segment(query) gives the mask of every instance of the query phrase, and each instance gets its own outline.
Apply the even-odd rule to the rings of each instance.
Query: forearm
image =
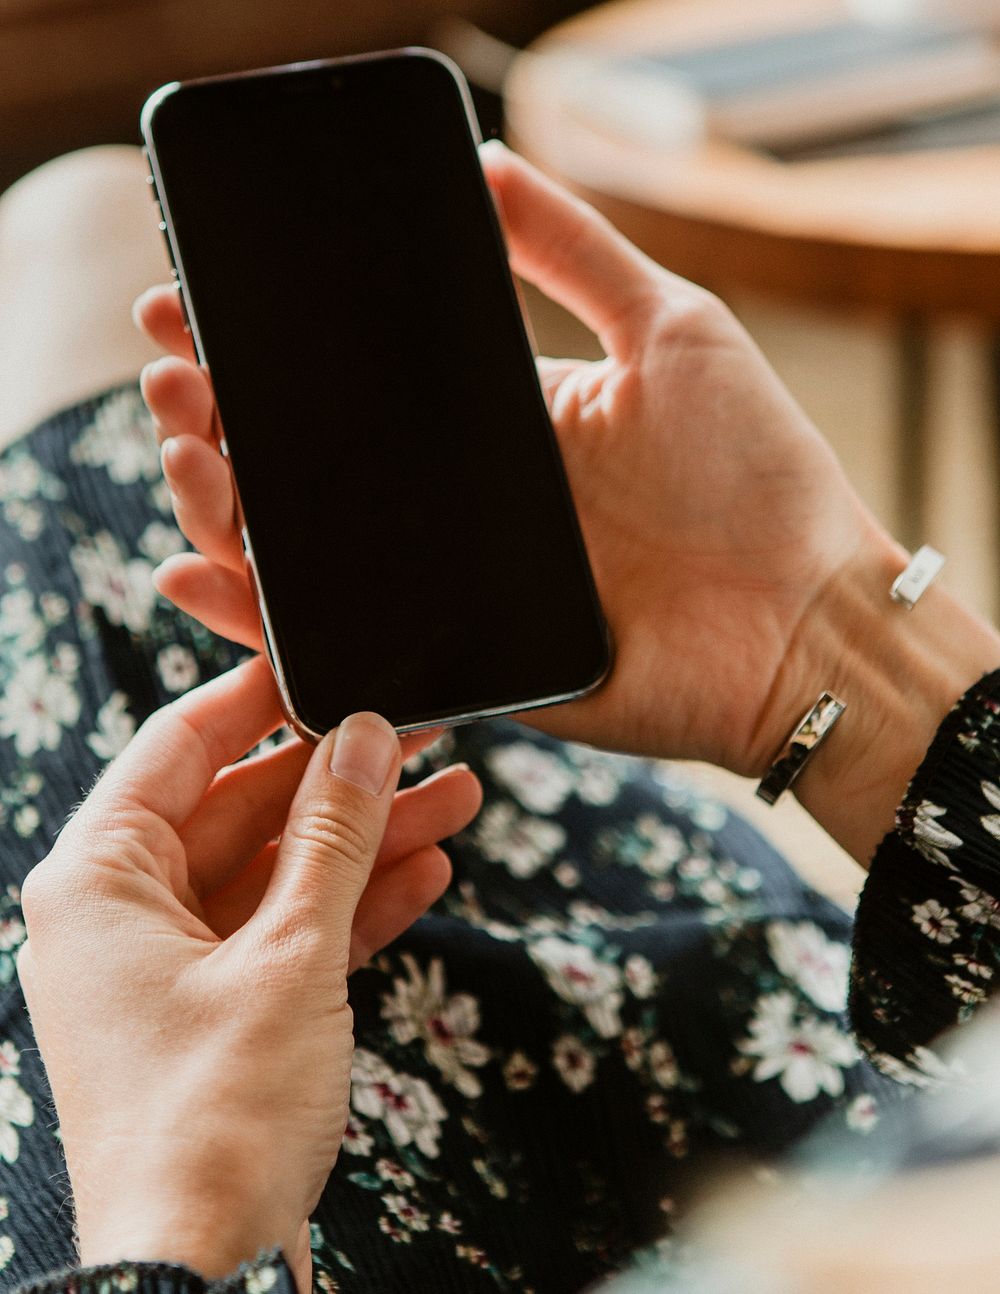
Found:
[[[1000,634],[938,585],[932,586],[911,611],[890,599],[888,588],[907,562],[906,551],[873,529],[853,560],[818,597],[802,620],[775,691],[787,712],[774,720],[774,731],[790,732],[820,691],[829,690],[847,703],[847,711],[796,783],[796,795],[813,817],[863,866],[868,867],[880,840],[892,827],[898,805],[949,709],[980,676],[1000,666]]]

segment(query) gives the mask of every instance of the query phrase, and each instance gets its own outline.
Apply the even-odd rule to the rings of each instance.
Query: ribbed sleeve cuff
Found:
[[[233,1274],[219,1281],[208,1282],[197,1273],[186,1267],[174,1264],[129,1262],[81,1269],[66,1269],[19,1286],[13,1294],[296,1294],[295,1282],[281,1252],[264,1252],[252,1263],[244,1264]]]
[[[935,1074],[936,1060],[923,1049],[945,1029],[965,1019],[994,991],[1000,978],[1000,670],[985,676],[964,694],[942,724],[897,813],[895,827],[878,846],[856,915],[850,1001],[851,1016],[860,1042],[882,1068],[915,1082],[928,1082]]]

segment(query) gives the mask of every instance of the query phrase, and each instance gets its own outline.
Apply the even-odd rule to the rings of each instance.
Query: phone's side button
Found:
[[[261,606],[261,596],[253,561],[245,546],[244,551],[244,563],[245,573],[250,590],[253,595],[259,609]],[[244,546],[246,542],[244,529],[243,533],[244,537]]]
[[[247,581],[257,605],[260,622],[260,631],[266,657],[273,672],[277,675],[276,665],[271,648],[269,637],[263,618],[263,606],[259,586],[253,561],[249,552],[245,547],[244,556],[244,565]],[[243,532],[244,546],[247,543],[245,528]]]
[[[179,303],[183,325],[187,332],[191,332],[190,322],[179,278],[178,272],[175,266],[172,266],[171,272]]]

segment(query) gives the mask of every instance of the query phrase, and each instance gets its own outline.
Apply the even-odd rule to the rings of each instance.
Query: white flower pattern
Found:
[[[70,551],[70,561],[81,583],[85,598],[94,606],[101,608],[112,625],[121,625],[136,633],[148,629],[156,595],[152,582],[152,566],[146,559],[126,557],[116,537],[106,531],[101,531],[93,537],[82,540]]]
[[[921,932],[933,941],[943,944],[950,944],[957,938],[959,930],[958,922],[953,918],[949,909],[936,900],[929,899],[923,903],[912,907],[912,920]]]
[[[122,691],[114,691],[98,711],[96,718],[96,729],[86,737],[87,744],[98,758],[104,761],[109,761],[117,756],[126,746],[135,732],[135,720],[127,713],[128,697]]]
[[[528,954],[544,972],[550,985],[561,998],[582,1010],[588,1021],[601,1038],[610,1038],[622,1033],[620,1014],[624,996],[622,990],[623,975],[618,965],[598,959],[588,946],[555,936],[549,936],[529,945]]]
[[[487,807],[480,815],[475,831],[476,840],[486,858],[504,864],[513,876],[523,879],[531,877],[552,861],[553,857],[566,841],[565,831],[558,823],[520,813],[512,803],[501,801]]]
[[[767,937],[770,954],[779,970],[790,979],[821,1009],[833,1012],[842,1011],[846,1006],[849,954],[845,945],[832,940],[813,922],[793,922],[781,921],[772,923],[767,927]]]
[[[561,1079],[572,1092],[577,1094],[589,1087],[594,1080],[596,1067],[593,1052],[573,1035],[563,1035],[553,1043],[553,1064]]]
[[[761,997],[748,1027],[749,1036],[738,1043],[739,1050],[756,1061],[753,1071],[754,1081],[763,1082],[776,1078],[792,1102],[801,1103],[814,1100],[822,1091],[835,1098],[844,1091],[844,1069],[854,1066],[860,1058],[856,1046],[834,1022],[798,1013],[793,993],[782,991]]]
[[[948,868],[955,866],[948,853],[961,846],[961,839],[942,825],[938,820],[946,814],[946,808],[924,799],[917,807],[914,814],[913,837],[920,851],[930,860]]]
[[[517,742],[497,747],[488,758],[487,763],[495,778],[511,791],[527,811],[537,814],[552,814],[560,809],[574,787],[574,779],[566,764],[553,754],[528,742]]]
[[[31,757],[41,750],[56,750],[60,744],[65,730],[75,724],[80,714],[80,699],[72,680],[53,669],[43,655],[36,654],[27,657],[9,680],[0,698],[0,737],[13,738],[16,751],[21,757]]]
[[[473,1037],[479,1026],[479,1007],[474,997],[465,993],[447,995],[443,963],[440,958],[431,959],[425,976],[411,955],[403,953],[402,960],[407,975],[393,980],[393,993],[383,995],[381,1013],[396,1041],[404,1045],[419,1039],[423,1042],[425,1056],[440,1072],[446,1081],[456,1087],[464,1096],[475,1098],[482,1093],[481,1083],[471,1068],[484,1066],[490,1055],[489,1049]]]
[[[395,1071],[376,1054],[365,1048],[356,1048],[352,1072],[351,1102],[354,1109],[364,1117],[383,1122],[395,1146],[405,1147],[413,1143],[427,1158],[438,1158],[442,1125],[448,1113],[426,1080]]]
[[[173,694],[184,693],[194,686],[199,676],[198,664],[192,652],[187,648],[178,644],[170,644],[159,652],[157,658],[157,671],[166,690]]]
[[[82,465],[105,468],[111,480],[117,484],[131,484],[141,480],[154,481],[160,476],[159,452],[150,417],[138,392],[127,387],[102,403],[92,423],[85,428],[71,451],[71,461]]]
[[[18,1130],[30,1127],[34,1121],[34,1105],[28,1094],[20,1085],[12,1073],[4,1073],[0,1078],[0,1158],[10,1164],[17,1161],[20,1149],[20,1139]]]

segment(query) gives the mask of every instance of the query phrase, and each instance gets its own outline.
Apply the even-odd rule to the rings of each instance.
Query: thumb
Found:
[[[608,352],[627,359],[644,335],[649,316],[661,297],[665,282],[677,289],[683,281],[665,273],[592,208],[493,139],[480,147],[479,154],[488,183],[502,212],[504,229],[513,270],[575,315],[597,334]]]
[[[291,927],[322,929],[341,938],[346,960],[355,910],[369,878],[386,826],[400,772],[401,750],[397,733],[383,717],[367,711],[349,716],[316,747],[291,806],[268,887],[255,918],[283,938],[288,936]]]

